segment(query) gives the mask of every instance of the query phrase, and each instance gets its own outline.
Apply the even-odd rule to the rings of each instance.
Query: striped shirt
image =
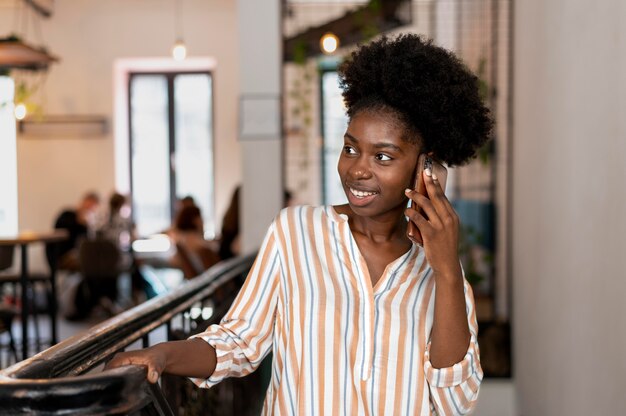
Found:
[[[377,283],[372,286],[366,264],[350,231],[347,216],[338,214],[332,207],[301,207],[284,208],[270,226],[254,264],[237,298],[219,325],[213,325],[198,336],[216,348],[217,367],[209,379],[191,379],[201,387],[211,387],[227,377],[241,377],[255,370],[269,351],[273,352],[272,375],[262,414],[283,415],[448,415],[469,413],[474,406],[483,374],[480,365],[474,302],[470,286],[465,281],[465,294],[471,338],[469,348],[463,360],[449,368],[435,369],[429,361],[429,340],[434,315],[435,281],[421,249],[415,245],[406,253],[388,265]]]

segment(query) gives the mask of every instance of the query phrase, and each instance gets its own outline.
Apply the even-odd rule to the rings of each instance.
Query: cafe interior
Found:
[[[164,375],[159,386],[148,385],[141,369],[101,371],[113,353],[191,336],[223,316],[243,282],[270,222],[283,207],[293,205],[339,205],[347,201],[336,169],[347,121],[337,69],[357,46],[382,37],[415,32],[454,52],[477,77],[481,96],[496,120],[492,136],[470,164],[449,169],[446,194],[460,217],[459,256],[474,293],[484,379],[474,414],[483,416],[616,415],[626,412],[626,301],[626,271],[621,252],[626,246],[626,116],[626,7],[621,0],[608,0],[592,7],[587,1],[443,0],[0,0],[0,405],[11,414],[258,414],[271,372],[263,365],[254,375],[201,392],[185,379]],[[78,393],[84,400],[68,400]]]

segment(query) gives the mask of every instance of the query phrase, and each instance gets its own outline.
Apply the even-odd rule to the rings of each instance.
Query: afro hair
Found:
[[[395,112],[412,134],[408,140],[418,142],[422,147],[421,152],[433,153],[435,158],[451,166],[463,164],[475,156],[476,152],[489,138],[493,123],[489,110],[483,103],[479,95],[478,78],[452,53],[415,34],[405,34],[392,39],[385,37],[357,49],[339,69],[340,81],[349,118],[353,117],[360,111],[387,108]]]

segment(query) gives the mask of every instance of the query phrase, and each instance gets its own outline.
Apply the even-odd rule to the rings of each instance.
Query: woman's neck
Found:
[[[336,206],[335,209],[338,213],[347,215],[350,228],[353,233],[358,233],[377,243],[382,243],[397,240],[406,240],[406,221],[404,215],[404,208],[400,207],[396,210],[390,211],[377,217],[367,217],[358,215],[347,205]]]

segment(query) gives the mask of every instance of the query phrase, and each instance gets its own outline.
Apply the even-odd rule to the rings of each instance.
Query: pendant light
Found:
[[[181,61],[185,59],[187,54],[187,49],[185,43],[183,39],[183,35],[181,13],[181,0],[175,0],[175,32],[176,40],[172,48],[172,57],[177,61]]]

